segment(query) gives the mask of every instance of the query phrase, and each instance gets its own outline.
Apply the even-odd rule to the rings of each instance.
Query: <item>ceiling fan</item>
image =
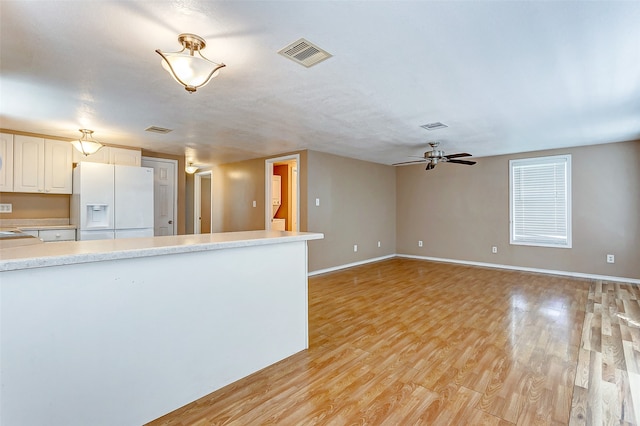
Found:
[[[432,170],[440,162],[445,162],[468,165],[473,165],[477,163],[475,161],[459,160],[456,158],[472,156],[471,154],[465,153],[460,153],[448,155],[445,155],[444,151],[437,149],[440,143],[438,142],[428,142],[432,149],[431,151],[426,151],[423,158],[419,160],[392,164],[395,166],[416,163],[427,163],[426,170]]]

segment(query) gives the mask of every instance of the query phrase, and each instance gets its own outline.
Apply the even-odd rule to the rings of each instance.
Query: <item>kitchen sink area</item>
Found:
[[[34,244],[41,244],[42,242],[40,239],[30,234],[20,231],[22,230],[15,229],[13,230],[0,230],[0,249],[5,248],[17,247],[22,246]]]
[[[45,218],[41,219],[0,219],[0,249],[16,247],[27,245],[53,241],[74,241],[76,237],[76,231],[75,226],[69,225],[69,218]]]

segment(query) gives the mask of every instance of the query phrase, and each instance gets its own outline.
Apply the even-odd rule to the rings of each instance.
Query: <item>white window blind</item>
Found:
[[[571,155],[566,155],[523,159],[510,161],[510,228],[511,244],[517,244],[571,248]]]

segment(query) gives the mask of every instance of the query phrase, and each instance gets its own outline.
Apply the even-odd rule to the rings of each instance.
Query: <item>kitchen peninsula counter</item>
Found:
[[[85,425],[144,424],[308,347],[307,241],[323,238],[322,234],[273,231],[242,232],[112,240],[43,243],[0,250],[0,423],[25,425],[48,424]]]
[[[171,236],[105,240],[60,242],[24,247],[9,248],[0,250],[0,271],[6,271],[112,260],[164,255],[254,246],[269,245],[284,242],[304,241],[324,238],[323,234],[315,233],[285,232],[279,231],[245,231],[239,232]]]

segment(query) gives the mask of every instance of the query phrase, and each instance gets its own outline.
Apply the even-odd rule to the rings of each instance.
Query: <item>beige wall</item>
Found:
[[[396,185],[396,173],[393,167],[308,150],[308,227],[310,231],[324,233],[325,238],[321,240],[309,241],[309,272],[383,256],[395,253],[396,241],[395,229],[396,217],[395,199]],[[358,244],[358,253],[353,252],[354,244]],[[320,206],[315,205],[316,198],[320,198]],[[381,248],[377,247],[377,241],[381,241]]]
[[[265,229],[265,160],[261,158],[217,166],[217,175],[219,182],[214,184],[214,199],[221,200],[214,209],[221,218],[213,222],[219,229],[214,228],[214,232],[228,232]],[[256,208],[251,204],[256,200]]]
[[[300,231],[323,232],[326,240],[309,241],[309,270],[313,271],[342,265],[395,253],[395,171],[393,167],[311,151],[301,151],[299,171],[300,179]],[[224,232],[257,229],[264,229],[265,195],[265,158],[251,160],[222,165],[215,168],[213,177],[214,193],[214,232]],[[321,206],[315,207],[315,198],[321,198]],[[353,244],[358,244],[358,253],[353,252]],[[252,207],[252,200],[257,200],[257,208]],[[377,241],[381,241],[381,248],[377,248]]]
[[[428,173],[422,165],[397,167],[397,253],[526,267],[640,279],[640,141],[620,143],[492,157],[478,158],[475,167],[444,163]],[[572,206],[573,248],[567,249],[509,245],[509,160],[513,159],[572,153]],[[607,264],[604,259],[608,253],[616,255],[616,264]],[[491,254],[491,246],[498,246],[498,254]],[[417,240],[424,240],[424,246],[418,249]]]
[[[66,194],[50,194],[1,192],[0,195],[0,203],[8,203],[12,204],[12,213],[3,213],[0,219],[30,219],[61,218],[68,219],[70,214],[70,195]]]
[[[307,151],[293,152],[270,157],[266,157],[216,166],[212,171],[213,201],[213,213],[212,232],[226,232],[265,229],[265,160],[293,154],[300,154],[299,174],[300,184],[300,231],[307,231],[307,225],[306,193],[307,187]],[[256,200],[256,208],[252,207],[252,200]]]
[[[194,175],[185,173],[185,234],[194,234],[194,206],[195,188],[194,190],[195,182],[194,184],[195,179]]]

